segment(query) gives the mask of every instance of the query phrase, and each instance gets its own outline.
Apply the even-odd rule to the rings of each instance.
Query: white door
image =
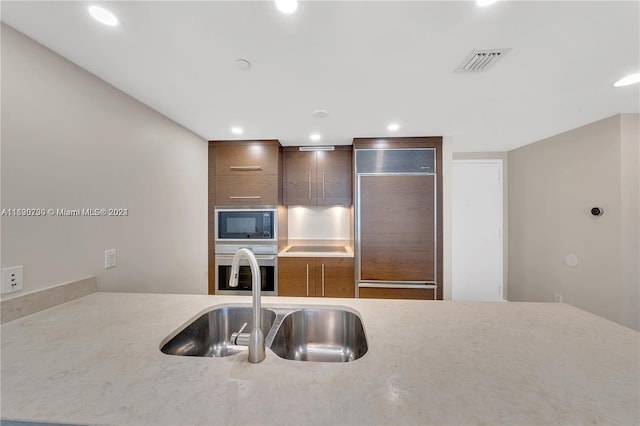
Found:
[[[452,299],[463,301],[503,301],[503,203],[502,160],[453,160],[452,199]]]

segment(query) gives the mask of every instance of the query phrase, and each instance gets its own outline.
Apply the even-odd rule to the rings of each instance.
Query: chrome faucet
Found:
[[[252,251],[246,248],[241,248],[235,254],[232,263],[229,286],[233,288],[238,286],[238,277],[241,257],[245,257],[248,261],[250,266],[252,278],[253,310],[253,327],[250,333],[241,333],[247,323],[237,332],[233,333],[230,338],[231,344],[246,346],[249,348],[248,361],[252,363],[258,363],[264,360],[265,356],[265,339],[261,327],[261,280],[260,269],[256,258]]]

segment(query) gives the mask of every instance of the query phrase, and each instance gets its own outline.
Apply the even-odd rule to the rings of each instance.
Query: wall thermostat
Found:
[[[598,207],[593,207],[591,210],[591,214],[594,216],[602,216],[604,212],[604,211],[602,208]]]

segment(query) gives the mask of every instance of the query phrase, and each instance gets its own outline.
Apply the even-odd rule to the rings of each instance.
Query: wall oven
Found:
[[[277,209],[273,208],[215,208],[215,233],[216,244],[228,242],[248,241],[277,242]]]
[[[241,260],[238,278],[238,286],[234,288],[229,287],[229,282],[231,275],[231,267],[234,254],[215,254],[215,261],[216,287],[216,294],[241,295],[251,295],[252,289],[252,276],[249,264],[244,258]],[[260,269],[261,281],[261,289],[262,295],[277,295],[277,254],[265,255],[256,254],[256,258]]]
[[[241,261],[237,287],[229,288],[229,282],[233,257],[239,249],[246,248],[253,252],[260,268],[261,278],[261,290],[263,295],[277,295],[277,284],[278,220],[276,207],[261,207],[232,207],[216,208],[214,212],[215,220],[215,268],[216,294],[241,295],[251,295],[252,290],[251,271],[248,263],[245,259]]]

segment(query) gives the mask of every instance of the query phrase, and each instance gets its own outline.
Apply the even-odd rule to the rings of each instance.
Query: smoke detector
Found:
[[[493,49],[473,49],[471,52],[463,62],[455,71],[458,72],[479,72],[488,70],[492,66],[502,57],[512,49],[510,48],[497,48]]]

